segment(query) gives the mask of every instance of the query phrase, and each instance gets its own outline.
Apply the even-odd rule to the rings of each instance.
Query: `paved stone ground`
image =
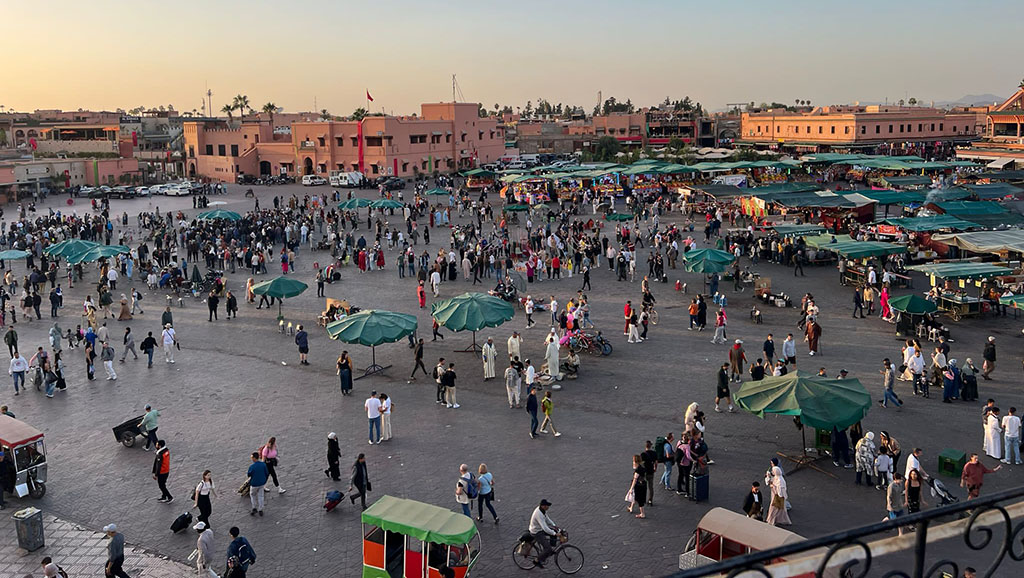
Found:
[[[570,532],[587,557],[582,576],[657,576],[669,574],[699,518],[713,505],[738,510],[750,481],[760,479],[775,451],[799,452],[800,436],[788,418],[708,413],[708,440],[714,459],[710,503],[695,504],[658,490],[646,521],[629,516],[623,500],[631,476],[630,457],[643,449],[643,441],[672,430],[678,435],[685,406],[695,399],[711,410],[717,364],[726,358],[726,347],[709,344],[711,333],[686,331],[688,296],[674,294],[670,284],[653,286],[662,320],[643,344],[627,344],[619,332],[624,299],[639,299],[639,283],[616,282],[605,267],[593,274],[592,318],[616,346],[611,358],[583,358],[582,377],[556,394],[556,422],[563,437],[530,440],[526,412],[508,410],[500,381],[484,382],[476,356],[451,351],[468,345],[471,335],[445,333],[446,341],[427,344],[427,365],[441,355],[458,363],[460,410],[446,410],[434,404],[434,386],[425,379],[407,385],[412,355],[404,342],[377,349],[378,362],[395,364],[388,374],[357,381],[353,398],[341,398],[333,363],[341,348],[348,349],[359,367],[370,362],[367,348],[330,342],[314,320],[324,301],[313,296],[312,261],[327,262],[328,255],[299,251],[299,277],[311,284],[309,292],[284,304],[285,317],[310,327],[311,367],[299,366],[293,339],[276,332],[275,313],[242,304],[239,319],[207,323],[205,303],[190,299],[173,313],[182,344],[175,366],[158,359],[152,370],[133,360],[117,367],[119,380],[86,382],[81,350],[68,351],[69,389],[51,401],[34,392],[14,398],[6,388],[2,398],[20,418],[46,431],[50,466],[47,496],[34,504],[56,516],[93,529],[116,521],[129,541],[182,562],[195,546],[192,534],[172,535],[168,528],[174,517],[189,507],[187,496],[202,470],[211,468],[220,492],[213,505],[212,521],[219,549],[227,549],[227,527],[238,524],[261,556],[252,576],[282,576],[315,570],[354,576],[359,570],[361,551],[358,511],[347,504],[327,515],[321,507],[325,491],[346,488],[325,478],[325,434],[336,430],[342,443],[344,474],[358,452],[366,452],[375,498],[388,493],[457,509],[452,496],[459,463],[487,463],[494,475],[500,524],[479,523],[484,548],[476,571],[482,576],[518,575],[508,553],[541,497],[553,501],[552,517]],[[755,269],[773,278],[773,287],[797,297],[810,290],[821,307],[823,357],[811,359],[798,347],[801,369],[848,369],[874,393],[880,392],[879,365],[881,357],[899,357],[899,343],[887,322],[849,318],[851,296],[832,268],[807,269],[807,277],[794,278],[790,269],[762,264]],[[913,397],[902,382],[897,387],[908,403],[901,412],[873,407],[864,430],[891,432],[906,447],[925,447],[927,469],[934,472],[937,453],[948,446],[979,452],[982,436],[977,403],[948,405]],[[794,531],[808,537],[878,520],[884,511],[883,493],[853,485],[853,472],[834,470],[837,480],[809,470],[789,475]],[[954,323],[953,358],[980,357],[984,335],[998,335],[1001,359],[995,381],[981,383],[981,397],[994,396],[1001,406],[1019,405],[1020,324],[1011,317]],[[349,299],[354,305],[416,313],[423,328],[429,327],[429,309],[417,309],[413,279],[398,279],[390,253],[388,270],[363,274],[343,268],[341,284],[327,285],[326,296]],[[141,412],[147,402],[162,410],[160,433],[173,455],[170,486],[177,499],[171,506],[155,502],[160,493],[150,475],[152,454],[117,444],[109,428]],[[243,480],[249,453],[273,434],[281,443],[280,477],[287,494],[269,493],[265,518],[249,518],[247,501],[233,492]],[[769,330],[780,343],[787,331],[796,331],[796,310],[764,309],[765,325],[755,326],[745,318],[753,301],[749,292],[730,295],[730,338],[744,338],[751,357]],[[362,402],[369,389],[387,392],[395,400],[393,442],[368,447]],[[146,291],[146,313],[129,322],[107,321],[114,337],[128,324],[139,337],[157,329],[164,293]],[[578,278],[536,284],[529,289],[535,297],[555,295],[562,304],[580,288]],[[184,208],[189,199],[113,201],[114,212]],[[48,321],[17,324],[25,351],[44,343]],[[69,292],[60,324],[75,326],[85,284]],[[1020,466],[987,477],[986,492],[1019,484]],[[211,198],[223,208],[245,211],[253,205],[234,186],[229,196]],[[525,333],[527,355],[542,358],[543,323]],[[273,195],[329,191],[296,187],[256,188],[264,207]],[[526,325],[521,315],[489,333],[501,347],[512,330]],[[442,286],[442,299],[473,289],[462,278]],[[699,287],[700,278],[677,269],[669,275]],[[229,286],[242,294],[246,275],[230,275]],[[444,241],[435,229],[430,249]]]
[[[0,535],[0,576],[21,578],[27,576],[42,576],[40,562],[46,555],[55,560],[71,576],[99,576],[103,574],[107,556],[108,539],[104,534],[52,516],[44,516],[45,547],[30,553],[18,547],[13,523],[4,523]],[[139,578],[177,578],[195,574],[195,569],[129,543],[125,547],[126,561],[124,568],[129,575]]]

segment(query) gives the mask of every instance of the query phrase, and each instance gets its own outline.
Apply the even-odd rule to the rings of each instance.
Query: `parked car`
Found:
[[[304,175],[302,178],[302,186],[317,186],[327,184],[327,181],[323,178],[317,175]]]
[[[386,191],[397,190],[402,190],[406,188],[406,183],[404,179],[397,177],[390,177],[384,181],[383,186]]]
[[[192,193],[191,187],[187,185],[183,184],[178,185],[169,187],[164,190],[164,194],[168,196],[190,196]]]

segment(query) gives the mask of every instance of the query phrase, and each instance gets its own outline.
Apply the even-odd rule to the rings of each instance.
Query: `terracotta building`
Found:
[[[499,159],[504,149],[504,133],[496,118],[478,118],[478,103],[430,103],[421,105],[420,116],[371,116],[358,121],[292,121],[290,135],[272,130],[268,119],[248,119],[231,125],[223,121],[186,122],[184,126],[185,155],[188,174],[233,182],[239,174],[327,175],[332,171],[361,172],[372,178],[376,175],[414,176],[419,173],[449,172],[473,167]]]
[[[818,107],[804,111],[793,111],[774,109],[761,112],[746,112],[741,115],[741,133],[735,144],[740,145],[799,153],[852,151],[873,154],[915,154],[925,157],[943,158],[952,154],[954,145],[968,143],[979,138],[985,109],[960,109],[949,111],[930,107],[875,105],[867,106],[851,105]]]
[[[991,168],[1002,169],[1024,168],[1024,86],[1020,86],[1013,95],[1001,104],[995,107],[987,114],[986,121],[985,138],[981,141],[973,143],[969,149],[957,150],[957,156],[963,159],[984,162]]]

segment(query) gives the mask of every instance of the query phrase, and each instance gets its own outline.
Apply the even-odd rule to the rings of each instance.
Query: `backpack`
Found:
[[[463,477],[459,482],[463,484],[463,488],[467,496],[470,500],[478,498],[478,491],[477,482],[475,476],[471,473],[469,473],[469,478]]]
[[[668,457],[666,457],[665,445],[668,443],[665,437],[659,435],[656,439],[654,446],[655,451],[657,454],[657,462],[662,463],[669,461]]]

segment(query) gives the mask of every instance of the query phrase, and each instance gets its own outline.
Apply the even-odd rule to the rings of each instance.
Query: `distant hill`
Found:
[[[1006,100],[1006,97],[987,93],[985,94],[972,94],[966,95],[956,100],[950,101],[936,101],[934,105],[943,107],[950,106],[978,106],[991,105],[994,103],[999,104]]]

